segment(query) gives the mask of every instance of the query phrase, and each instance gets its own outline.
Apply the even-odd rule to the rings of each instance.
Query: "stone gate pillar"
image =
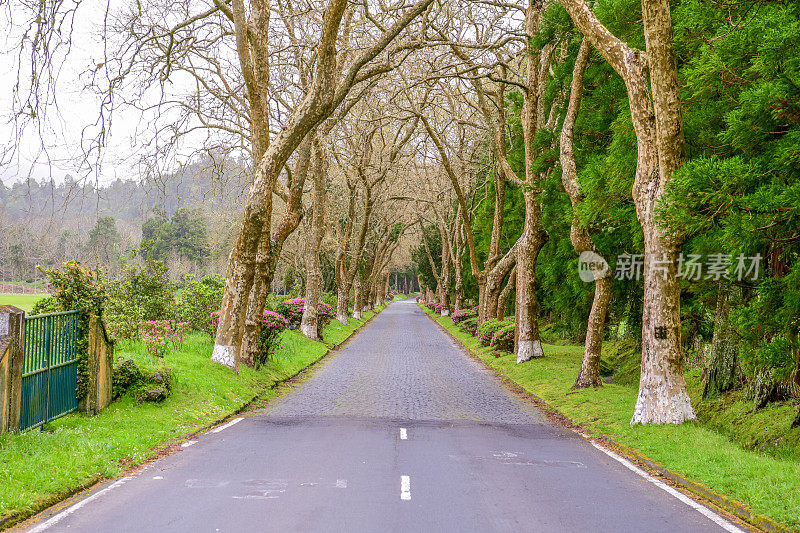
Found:
[[[21,391],[24,357],[24,310],[8,305],[0,305],[0,433],[19,431],[21,407]]]

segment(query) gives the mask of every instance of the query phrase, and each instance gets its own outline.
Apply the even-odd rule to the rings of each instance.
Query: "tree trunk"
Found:
[[[718,291],[712,345],[704,384],[703,399],[713,397],[731,390],[736,386],[738,373],[738,344],[734,330],[729,321],[731,305],[730,298],[737,289],[723,286],[721,284]]]
[[[642,361],[639,393],[632,423],[678,424],[695,417],[687,391],[683,371],[683,363],[680,339],[680,285],[675,273],[678,255],[678,247],[669,243],[663,230],[655,221],[645,229],[645,278],[642,337]],[[666,276],[657,271],[664,263],[656,267],[653,260],[664,261],[668,266]]]
[[[600,366],[603,332],[611,297],[611,276],[603,275],[595,278],[595,291],[592,306],[589,317],[585,342],[584,354],[580,371],[572,388],[577,389],[591,387],[598,387],[602,385],[602,380],[600,376]]]
[[[584,77],[589,58],[590,44],[584,39],[579,50],[574,68],[569,100],[560,138],[560,160],[562,168],[562,185],[570,198],[573,214],[570,232],[570,239],[576,252],[583,257],[583,253],[598,254],[588,229],[580,224],[578,212],[585,198],[577,178],[577,172],[573,148],[574,125],[579,111],[582,97]],[[610,303],[611,289],[610,273],[603,260],[603,267],[593,260],[589,263],[595,286],[592,306],[588,320],[584,353],[581,367],[573,388],[599,387],[603,384],[600,375],[600,362],[604,327]]]
[[[349,303],[349,287],[345,283],[341,283],[337,288],[337,306],[336,311],[337,319],[341,324],[346,325],[348,324]]]
[[[525,191],[526,216],[523,233],[517,243],[516,256],[516,284],[515,337],[517,364],[543,356],[538,325],[538,306],[535,295],[535,268],[539,252],[547,240],[547,235],[540,226],[541,207],[538,201],[538,195],[530,191]]]
[[[645,288],[643,322],[643,354],[639,396],[631,423],[681,423],[695,417],[684,379],[680,335],[680,285],[675,271],[680,248],[673,235],[656,220],[656,207],[674,173],[684,163],[686,156],[681,103],[676,62],[672,46],[673,40],[669,0],[642,0],[642,6],[645,38],[652,91],[658,160],[656,191],[640,191],[635,199],[645,238]],[[669,261],[666,275],[660,275],[654,262],[664,260]],[[657,328],[666,328],[666,335],[656,335]]]
[[[310,339],[317,340],[321,338],[321,330],[318,317],[318,309],[323,278],[320,266],[320,259],[319,255],[322,241],[325,235],[326,207],[325,172],[322,148],[319,142],[314,142],[314,162],[313,171],[314,187],[313,210],[310,235],[307,241],[306,256],[306,287],[304,308],[300,326],[301,333]]]
[[[600,23],[584,0],[560,0],[577,27],[625,81],[638,150],[637,168],[632,194],[645,239],[645,285],[642,324],[642,368],[639,394],[631,423],[679,423],[695,417],[685,385],[680,338],[680,292],[675,270],[679,247],[673,236],[656,221],[656,207],[675,171],[685,160],[682,112],[676,65],[673,52],[669,0],[642,0],[645,39],[647,50],[646,56],[621,41]],[[652,101],[647,76],[648,65],[652,87]]]
[[[360,278],[357,276],[354,282],[354,305],[352,317],[357,320],[360,320],[362,316],[363,300],[363,290]]]
[[[262,240],[256,261],[257,265],[257,271],[253,288],[250,293],[245,320],[245,328],[242,343],[242,350],[241,363],[252,367],[259,356],[261,348],[261,336],[262,318],[272,276],[268,272],[269,239],[266,235]]]

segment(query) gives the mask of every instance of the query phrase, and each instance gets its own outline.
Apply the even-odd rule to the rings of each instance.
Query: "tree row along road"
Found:
[[[309,379],[265,410],[241,418],[185,444],[182,450],[151,464],[137,474],[105,485],[58,512],[45,513],[25,525],[28,531],[371,531],[582,531],[706,532],[737,529],[704,509],[695,509],[600,451],[574,433],[548,423],[540,411],[505,388],[493,373],[461,352],[410,299],[390,306]]]

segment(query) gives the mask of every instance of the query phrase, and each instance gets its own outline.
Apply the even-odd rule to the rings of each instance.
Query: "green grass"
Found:
[[[610,437],[621,446],[630,448],[671,470],[749,506],[753,511],[794,529],[800,529],[800,429],[788,430],[798,406],[787,405],[771,407],[754,414],[748,412],[749,404],[735,394],[710,402],[699,402],[701,389],[699,368],[686,372],[689,391],[698,412],[698,421],[675,426],[629,426],[637,395],[637,386],[609,384],[598,389],[570,390],[579,370],[583,349],[579,346],[544,345],[545,358],[517,365],[513,354],[502,353],[497,357],[492,349],[481,346],[477,339],[455,328],[450,317],[440,317],[423,307],[425,311],[488,365],[570,418],[591,433]],[[758,441],[767,445],[762,452],[762,444],[750,450]]]
[[[14,294],[0,293],[0,305],[13,305],[27,312],[30,312],[37,301],[42,298],[48,296],[47,294]]]
[[[273,398],[276,393],[272,388],[276,382],[290,378],[325,355],[331,346],[341,343],[376,313],[368,311],[361,320],[350,320],[346,327],[335,321],[324,328],[325,343],[309,340],[296,331],[286,331],[281,334],[281,346],[269,363],[258,370],[242,367],[238,376],[230,370],[210,361],[212,342],[208,334],[189,334],[181,352],[170,352],[164,359],[150,357],[142,343],[120,342],[117,355],[133,359],[142,370],[166,366],[172,371],[173,392],[163,403],[139,403],[127,395],[94,417],[79,413],[70,414],[49,424],[46,431],[33,430],[25,433],[0,435],[0,518],[28,516],[69,494],[100,479],[118,476],[127,469],[156,456],[161,443],[185,436],[240,410],[257,397],[263,400]]]

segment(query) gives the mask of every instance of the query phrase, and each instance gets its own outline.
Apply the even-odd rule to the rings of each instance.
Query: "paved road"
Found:
[[[495,375],[462,353],[410,300],[391,305],[309,380],[262,412],[248,416],[218,432],[206,434],[177,453],[153,463],[136,476],[107,485],[63,512],[40,518],[29,530],[106,532],[138,531],[232,532],[258,531],[471,532],[505,531],[524,532],[596,531],[697,532],[723,531],[721,526],[598,450],[574,433],[548,423],[539,411],[503,387]]]

